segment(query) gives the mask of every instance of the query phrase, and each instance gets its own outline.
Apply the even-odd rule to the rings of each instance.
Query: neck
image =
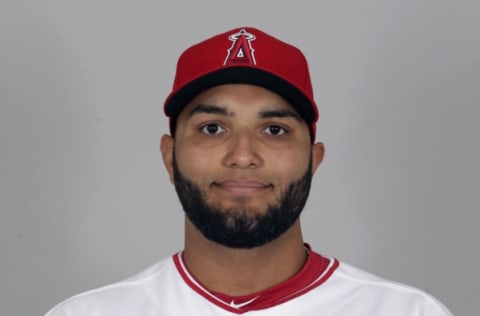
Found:
[[[251,249],[236,249],[223,246],[208,240],[195,228],[187,218],[186,225],[185,247],[183,256],[186,265],[190,272],[203,286],[211,291],[234,296],[241,296],[257,292],[266,289],[286,280],[296,274],[304,265],[306,258],[306,253],[303,242],[299,221],[294,224],[290,229],[277,239],[265,245]]]

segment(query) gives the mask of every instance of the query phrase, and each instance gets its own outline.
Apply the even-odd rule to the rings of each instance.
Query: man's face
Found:
[[[323,155],[323,146],[317,144],[312,147],[308,127],[291,105],[278,95],[267,90],[256,86],[232,84],[215,87],[204,92],[191,101],[178,117],[174,144],[170,153],[162,148],[168,169],[187,217],[208,239],[229,247],[240,248],[250,248],[262,245],[278,237],[296,222],[307,198],[312,175]]]

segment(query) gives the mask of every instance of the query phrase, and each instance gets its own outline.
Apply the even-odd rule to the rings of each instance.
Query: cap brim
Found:
[[[200,93],[210,88],[224,84],[249,84],[259,86],[268,89],[281,96],[289,102],[309,124],[315,122],[317,118],[317,114],[314,110],[315,106],[312,102],[301,90],[280,77],[266,71],[256,68],[243,66],[239,67],[232,67],[226,68],[212,72],[194,80],[178,90],[173,92],[166,100],[164,110],[167,115],[175,121],[175,119],[187,104]]]

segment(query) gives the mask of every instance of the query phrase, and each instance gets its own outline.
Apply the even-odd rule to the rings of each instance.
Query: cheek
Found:
[[[210,174],[217,164],[215,161],[217,156],[211,152],[207,153],[204,151],[191,146],[180,146],[175,150],[175,155],[178,167],[183,176],[196,181],[202,180]]]
[[[298,179],[304,175],[306,171],[309,166],[310,158],[311,154],[309,149],[303,148],[299,148],[296,150],[284,151],[275,155],[272,155],[266,164],[266,167],[270,170],[271,173],[280,175],[280,176],[285,182],[289,182]]]

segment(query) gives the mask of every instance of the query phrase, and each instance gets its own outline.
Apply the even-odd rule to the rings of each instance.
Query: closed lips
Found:
[[[260,191],[265,189],[271,187],[271,184],[266,184],[255,180],[241,179],[228,179],[230,180],[225,180],[218,182],[214,182],[213,185],[221,189],[228,191],[239,193],[251,193]]]

